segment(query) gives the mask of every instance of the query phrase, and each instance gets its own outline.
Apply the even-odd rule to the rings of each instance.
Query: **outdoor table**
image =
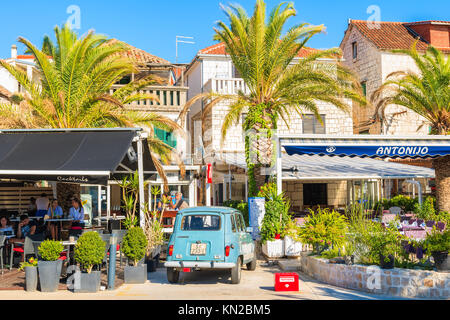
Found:
[[[426,238],[427,234],[427,230],[423,228],[419,227],[410,227],[406,226],[408,227],[401,227],[403,228],[399,229],[400,233],[404,234],[405,236],[409,238],[422,239]]]

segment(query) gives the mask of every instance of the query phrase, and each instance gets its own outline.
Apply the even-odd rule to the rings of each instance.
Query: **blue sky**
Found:
[[[65,22],[70,15],[66,12],[69,5],[78,5],[81,11],[81,34],[91,29],[126,42],[170,61],[175,62],[175,35],[193,36],[196,44],[179,44],[179,62],[190,62],[198,50],[213,44],[213,27],[216,21],[226,19],[218,4],[239,3],[251,13],[256,0],[237,0],[233,1],[221,0],[119,0],[22,0],[18,2],[2,0],[0,15],[0,58],[10,57],[10,47],[20,35],[40,46],[43,34],[52,35],[54,26]],[[294,1],[298,16],[291,19],[291,24],[306,22],[313,24],[324,24],[327,28],[327,33],[318,35],[307,44],[316,48],[326,48],[338,46],[346,29],[348,18],[366,20],[371,16],[367,12],[368,6],[377,5],[380,9],[381,21],[450,20],[450,0],[430,0],[426,1],[406,0],[361,0],[357,1],[341,0]],[[269,9],[278,4],[280,0],[266,0]],[[24,50],[19,45],[19,52]]]

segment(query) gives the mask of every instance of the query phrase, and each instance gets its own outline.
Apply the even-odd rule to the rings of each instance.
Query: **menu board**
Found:
[[[265,212],[265,198],[261,197],[253,197],[248,199],[248,205],[249,217],[250,227],[252,227],[252,238],[255,240],[260,238],[260,227],[261,227]]]

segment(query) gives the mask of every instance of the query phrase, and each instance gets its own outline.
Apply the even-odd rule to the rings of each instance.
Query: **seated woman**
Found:
[[[78,198],[74,198],[72,201],[72,206],[70,209],[69,214],[69,218],[73,219],[72,224],[72,229],[79,229],[84,227],[84,221],[83,223],[84,217],[84,209],[81,202]]]
[[[14,232],[13,228],[9,223],[9,221],[7,217],[6,216],[2,216],[1,218],[0,216],[0,235],[5,234],[14,234]]]
[[[60,218],[64,215],[63,214],[62,208],[58,205],[58,201],[57,199],[53,199],[50,204],[50,208],[48,210],[47,214],[51,219],[54,218]],[[57,230],[59,222],[49,222],[48,227],[49,232],[50,231],[51,237],[53,240],[57,240],[56,239]]]

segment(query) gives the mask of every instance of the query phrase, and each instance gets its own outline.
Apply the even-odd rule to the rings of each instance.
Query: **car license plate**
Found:
[[[198,243],[194,243],[192,244],[191,245],[191,255],[206,255],[206,248],[207,244],[206,243],[196,244]]]

